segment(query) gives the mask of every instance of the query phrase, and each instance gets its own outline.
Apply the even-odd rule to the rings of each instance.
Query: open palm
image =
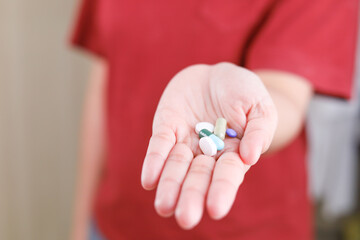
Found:
[[[236,194],[245,174],[252,164],[256,163],[261,154],[267,150],[273,138],[277,122],[277,115],[275,107],[269,94],[259,78],[252,72],[229,63],[221,63],[213,66],[203,65],[194,65],[183,70],[172,79],[163,94],[154,117],[152,135],[144,162],[142,174],[142,184],[145,189],[153,189],[157,186],[155,205],[157,212],[162,216],[171,216],[174,212],[178,224],[185,229],[189,229],[195,226],[201,219],[205,205],[211,218],[220,219],[228,213],[234,201]],[[198,145],[199,138],[194,129],[197,122],[205,121],[213,123],[220,117],[226,118],[228,126],[237,131],[242,138],[225,138],[225,148],[213,157],[203,155]]]

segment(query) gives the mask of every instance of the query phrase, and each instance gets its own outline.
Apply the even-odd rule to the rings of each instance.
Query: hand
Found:
[[[203,65],[196,65],[186,68],[175,76],[164,91],[155,114],[153,125],[153,132],[149,144],[142,171],[142,186],[148,190],[153,189],[157,186],[155,202],[155,207],[158,214],[165,217],[170,216],[175,212],[175,217],[179,225],[185,229],[189,229],[198,224],[202,216],[205,204],[210,217],[214,219],[221,219],[228,213],[234,201],[238,189],[243,180],[245,174],[249,169],[270,146],[277,124],[277,113],[273,101],[260,79],[250,71],[229,63],[221,63],[213,66]],[[219,152],[215,157],[211,157],[203,155],[198,145],[199,137],[194,131],[196,123],[204,121],[214,123],[218,117],[224,117],[228,122],[228,127],[234,128],[243,138],[225,138],[225,149]]]

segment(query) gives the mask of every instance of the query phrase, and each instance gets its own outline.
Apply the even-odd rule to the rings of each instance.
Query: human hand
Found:
[[[250,71],[229,63],[222,63],[211,66],[205,65],[195,65],[187,68],[178,73],[170,82],[163,93],[154,117],[152,136],[150,140],[142,171],[142,186],[149,191],[157,186],[155,201],[155,208],[159,215],[166,217],[172,215],[175,211],[175,217],[179,225],[185,229],[189,229],[198,224],[202,216],[205,203],[209,215],[214,219],[221,219],[228,213],[234,201],[238,189],[243,180],[245,174],[249,169],[270,146],[277,124],[277,114],[275,106],[267,90],[259,78]],[[226,119],[229,127],[233,128],[243,138],[225,138],[225,148],[213,157],[203,155],[198,145],[199,137],[194,131],[196,123],[204,121],[214,123],[219,116]]]

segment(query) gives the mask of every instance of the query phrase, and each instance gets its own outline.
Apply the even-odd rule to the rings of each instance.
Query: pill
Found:
[[[208,136],[213,135],[213,133],[206,129],[201,129],[203,130],[200,130],[199,134],[199,138],[205,137]]]
[[[214,130],[214,125],[208,122],[200,122],[196,124],[195,129],[196,133],[199,134],[199,133],[202,129],[206,129],[211,132],[215,131]]]
[[[203,129],[199,132],[199,136],[200,138],[207,137],[207,136],[211,138],[215,144],[217,148],[218,152],[219,151],[223,149],[225,144],[224,143],[222,140],[215,135],[209,131],[205,129]]]
[[[223,118],[218,118],[216,121],[216,123],[214,129],[214,134],[220,138],[222,140],[224,140],[225,136],[226,130],[227,121]]]
[[[210,156],[214,156],[217,152],[217,148],[216,145],[210,137],[207,136],[200,139],[199,144],[200,148],[204,155]]]
[[[225,143],[224,145],[224,141],[217,137],[216,135],[212,134],[213,135],[208,136],[212,139],[216,146],[218,151],[222,151],[220,150],[224,149]]]
[[[226,134],[230,137],[235,138],[237,136],[237,132],[233,129],[229,128],[226,130]]]

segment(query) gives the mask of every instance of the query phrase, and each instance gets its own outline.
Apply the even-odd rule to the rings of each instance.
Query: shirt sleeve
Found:
[[[357,30],[358,0],[279,0],[274,6],[267,17],[262,24],[249,47],[245,62],[245,66],[252,70],[261,69],[272,69],[290,72],[301,76],[310,81],[316,92],[329,95],[346,98],[350,99],[353,79],[356,42]]]
[[[99,0],[81,0],[78,10],[71,36],[70,43],[74,46],[81,48],[101,57],[104,57],[104,50],[102,46],[101,40],[101,32],[99,26]]]

